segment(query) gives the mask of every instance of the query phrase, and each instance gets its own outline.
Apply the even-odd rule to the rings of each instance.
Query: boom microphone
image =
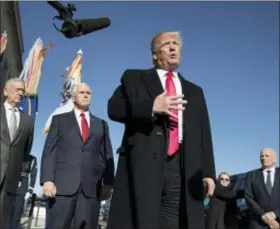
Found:
[[[98,18],[96,19],[84,19],[80,20],[68,21],[64,22],[60,31],[68,38],[72,38],[78,36],[85,35],[89,33],[103,29],[109,27],[111,23],[109,18]]]
[[[65,6],[61,3],[58,1],[48,1],[46,2],[58,11],[59,15],[54,17],[54,19],[60,20],[64,22],[63,23],[61,29],[58,29],[56,25],[54,23],[54,27],[59,31],[64,34],[65,37],[70,38],[76,37],[90,33],[99,30],[109,27],[111,23],[109,18],[105,18],[87,19],[80,19],[82,20],[73,19],[73,11],[76,11],[75,5],[71,4],[67,4],[67,6]]]

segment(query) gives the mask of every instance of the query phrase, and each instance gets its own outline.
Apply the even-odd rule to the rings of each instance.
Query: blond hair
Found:
[[[230,177],[229,173],[225,172],[223,172],[218,175],[218,179],[220,179],[221,176],[224,175],[228,176],[230,181]]]

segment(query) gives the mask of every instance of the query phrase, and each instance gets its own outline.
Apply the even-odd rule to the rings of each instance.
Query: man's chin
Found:
[[[173,61],[175,62],[169,62],[169,67],[174,70],[176,70],[178,68],[179,64],[180,63]]]
[[[16,105],[20,105],[22,101],[23,100],[19,100],[15,101]]]

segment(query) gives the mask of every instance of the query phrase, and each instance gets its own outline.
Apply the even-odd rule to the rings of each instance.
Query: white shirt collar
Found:
[[[161,78],[165,77],[167,72],[168,72],[168,71],[161,69],[156,69],[159,76]],[[177,78],[178,77],[178,73],[175,71],[172,72],[174,77]]]
[[[5,101],[4,104],[6,110],[11,110],[13,108],[9,103]],[[18,108],[16,107],[14,107],[15,111],[18,111]]]
[[[89,111],[83,112],[79,111],[78,109],[74,108],[74,110],[76,117],[80,117],[81,113],[84,113],[87,118],[89,115]]]
[[[275,171],[275,167],[271,168],[263,169],[264,174],[265,173],[269,170],[272,172],[270,173],[274,173]]]

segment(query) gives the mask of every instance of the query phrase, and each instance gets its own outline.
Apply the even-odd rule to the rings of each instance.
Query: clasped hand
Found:
[[[51,198],[55,198],[56,194],[57,190],[56,192],[56,187],[54,183],[50,181],[46,182],[45,182],[43,186],[43,191],[45,196]]]
[[[166,91],[163,92],[163,93],[157,96],[154,102],[153,109],[153,113],[156,114],[165,114],[175,118],[179,118],[174,114],[173,115],[172,110],[182,110],[186,109],[181,105],[188,103],[187,102],[186,100],[183,100],[184,95],[168,96]]]
[[[271,229],[279,229],[280,227],[279,228],[279,223],[277,222],[275,213],[273,212],[268,212],[266,213],[262,216],[262,220],[267,224],[268,224]]]

